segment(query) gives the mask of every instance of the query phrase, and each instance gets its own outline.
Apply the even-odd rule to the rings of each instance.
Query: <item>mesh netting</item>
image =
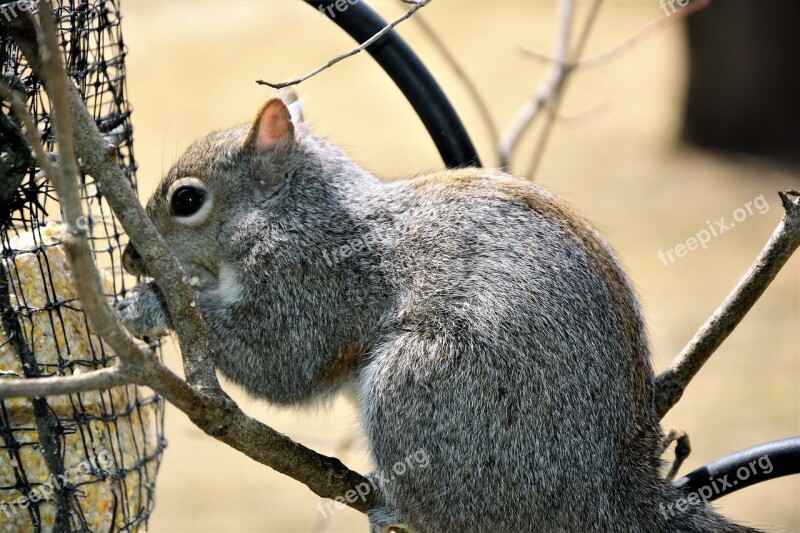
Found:
[[[145,524],[153,508],[153,489],[163,448],[163,400],[148,389],[130,385],[103,391],[28,400],[18,399],[0,401],[0,531],[134,531]],[[0,381],[42,376],[74,375],[113,365],[116,357],[96,335],[81,309],[59,238],[61,232],[59,208],[52,189],[35,166],[17,120],[5,102],[0,110],[0,243],[3,267],[0,271]],[[126,96],[124,56],[117,0],[60,0],[55,10],[60,43],[64,49],[68,74],[80,90],[102,133],[116,146],[121,167],[134,186],[136,166],[132,149],[132,129]],[[120,255],[127,239],[91,177],[82,175],[81,187],[86,228],[110,303],[123,296],[136,280],[123,274]],[[13,6],[0,0],[0,72],[1,80],[26,99],[47,151],[54,152],[48,97],[2,25]]]

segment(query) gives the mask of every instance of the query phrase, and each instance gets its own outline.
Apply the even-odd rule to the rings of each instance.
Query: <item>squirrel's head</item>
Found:
[[[162,180],[145,207],[148,215],[190,277],[198,276],[201,282],[218,277],[220,266],[217,262],[220,229],[239,210],[244,209],[258,197],[277,189],[284,178],[286,163],[295,149],[297,129],[303,120],[299,100],[293,92],[283,92],[278,96],[265,102],[250,125],[212,133],[196,142],[181,156]],[[122,257],[123,267],[131,274],[147,274],[145,266],[139,254],[132,244],[128,244]]]

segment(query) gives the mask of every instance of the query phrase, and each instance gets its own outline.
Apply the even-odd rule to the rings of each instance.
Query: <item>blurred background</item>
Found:
[[[653,346],[656,371],[664,369],[741,277],[781,219],[782,208],[776,191],[800,186],[793,159],[800,153],[791,136],[799,93],[787,90],[797,54],[767,43],[746,29],[754,12],[713,19],[714,4],[692,30],[693,47],[707,51],[689,59],[686,26],[678,22],[652,34],[611,62],[573,74],[536,179],[582,212],[617,250],[640,295]],[[299,0],[154,0],[123,1],[124,32],[142,200],[193,138],[249,120],[272,90],[255,84],[260,77],[277,83],[311,70],[354,44],[334,23]],[[800,256],[792,259],[756,306],[693,381],[681,401],[664,420],[665,429],[685,430],[690,435],[693,451],[679,475],[732,452],[767,441],[800,434]],[[152,532],[366,532],[366,518],[347,508],[324,520],[316,509],[320,500],[304,486],[252,461],[197,430],[178,410],[167,407],[166,433],[169,440],[158,484]],[[443,167],[430,139],[410,106],[388,78],[366,53],[347,60],[300,85],[297,90],[305,98],[305,115],[316,131],[344,147],[355,160],[386,180],[433,171]],[[556,19],[556,2],[541,0],[435,0],[420,12],[474,81],[501,131],[534,92],[548,66],[525,56],[521,49],[551,54]],[[274,409],[225,385],[247,412],[321,453],[337,455],[351,468],[368,472],[356,416],[351,406],[342,400],[310,410]],[[735,520],[782,531],[800,531],[800,476],[770,481],[719,499],[720,511]],[[412,19],[398,28],[441,84],[463,120],[486,166],[496,165],[492,141],[473,102],[450,65]],[[610,0],[603,4],[586,49],[586,55],[598,54],[628,39],[652,21],[666,17],[658,0]],[[759,209],[710,243],[672,262],[658,258],[722,217],[731,221],[736,210],[763,196],[769,208]],[[535,127],[523,140],[510,170],[525,173],[537,134]],[[395,18],[408,7],[399,0],[373,0],[371,3],[385,18]],[[690,68],[706,75],[688,92]],[[167,350],[170,367],[181,369],[173,348]],[[758,3],[765,13],[789,2]],[[767,61],[775,77],[752,70]],[[775,14],[763,24],[797,19]],[[589,2],[578,2],[578,21],[584,16]],[[744,0],[717,0],[716,4],[754,4]],[[740,98],[747,81],[762,81]],[[702,150],[680,141],[683,138],[715,151]],[[772,143],[766,134],[785,127]],[[731,141],[721,133],[745,132]],[[721,37],[703,41],[713,30]]]

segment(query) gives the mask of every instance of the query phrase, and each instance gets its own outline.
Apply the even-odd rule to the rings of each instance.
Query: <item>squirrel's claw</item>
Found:
[[[116,307],[120,321],[133,336],[140,337],[157,337],[167,335],[171,326],[171,321],[163,297],[157,287],[152,282],[137,285],[126,298],[117,303]]]

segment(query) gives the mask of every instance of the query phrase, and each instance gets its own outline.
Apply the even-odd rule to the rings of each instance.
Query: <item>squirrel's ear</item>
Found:
[[[252,149],[257,153],[262,153],[273,150],[278,147],[291,145],[294,140],[294,129],[291,112],[284,101],[280,98],[272,98],[263,105],[256,116],[248,133],[243,142],[244,146]]]

